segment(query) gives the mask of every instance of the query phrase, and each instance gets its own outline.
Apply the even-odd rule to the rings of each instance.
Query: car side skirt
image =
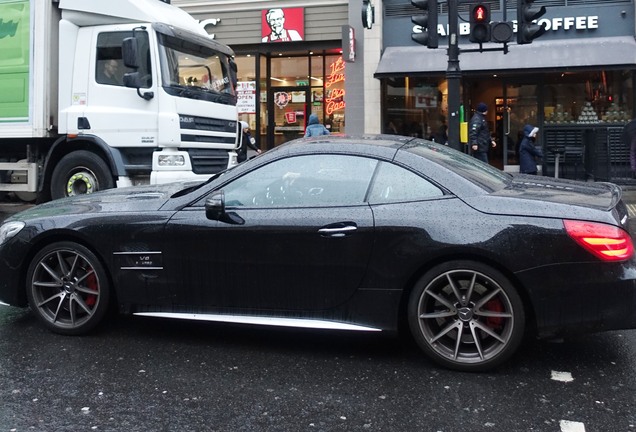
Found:
[[[268,317],[233,315],[215,314],[202,314],[180,313],[158,312],[139,312],[132,315],[141,316],[187,320],[219,322],[273,326],[317,329],[338,330],[375,332],[382,331],[378,328],[364,326],[347,323],[322,320],[289,318],[279,317]]]

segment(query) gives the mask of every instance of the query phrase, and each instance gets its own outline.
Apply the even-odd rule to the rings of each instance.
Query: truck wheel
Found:
[[[114,181],[109,168],[102,158],[91,152],[82,150],[73,152],[63,157],[53,171],[51,182],[51,195],[52,199],[56,199],[76,195],[89,194],[101,190],[108,189],[114,187]]]

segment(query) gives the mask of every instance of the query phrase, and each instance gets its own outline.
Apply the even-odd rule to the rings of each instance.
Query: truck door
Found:
[[[150,154],[157,145],[158,113],[158,97],[143,98],[138,94],[137,89],[124,87],[123,74],[134,71],[125,67],[122,58],[122,39],[132,36],[132,30],[124,30],[119,27],[109,26],[92,29],[92,47],[88,65],[88,89],[85,110],[85,115],[90,125],[90,133],[98,136],[110,146],[120,148],[125,158],[131,148],[148,148],[147,152],[133,152],[137,155],[147,153],[142,163],[150,168],[151,161]],[[156,68],[151,47],[156,44],[145,30],[136,29],[135,34],[137,39],[141,62],[138,71],[142,79],[141,93],[157,95]],[[135,164],[131,159],[124,163]]]

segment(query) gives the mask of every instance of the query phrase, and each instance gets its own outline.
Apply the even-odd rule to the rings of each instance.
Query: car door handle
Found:
[[[318,230],[321,235],[325,237],[343,237],[357,230],[357,227],[354,225],[346,225],[342,226],[337,226],[325,227]]]

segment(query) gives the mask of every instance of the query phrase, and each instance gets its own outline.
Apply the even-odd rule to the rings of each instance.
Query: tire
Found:
[[[109,168],[105,161],[97,155],[88,151],[80,150],[68,154],[62,158],[53,171],[51,182],[51,195],[52,199],[56,199],[74,195],[89,194],[101,190],[109,189],[114,187],[114,181]]]
[[[509,280],[500,272],[482,263],[471,261],[452,261],[437,266],[426,273],[416,284],[410,296],[408,306],[408,321],[413,337],[421,349],[435,362],[449,369],[472,372],[481,372],[495,368],[511,357],[523,340],[525,329],[525,312],[521,298]]]
[[[48,329],[56,333],[67,335],[75,335],[86,334],[102,321],[108,309],[110,293],[110,286],[106,272],[96,256],[84,246],[71,242],[58,242],[45,247],[34,257],[29,266],[26,283],[27,296],[31,310]]]

